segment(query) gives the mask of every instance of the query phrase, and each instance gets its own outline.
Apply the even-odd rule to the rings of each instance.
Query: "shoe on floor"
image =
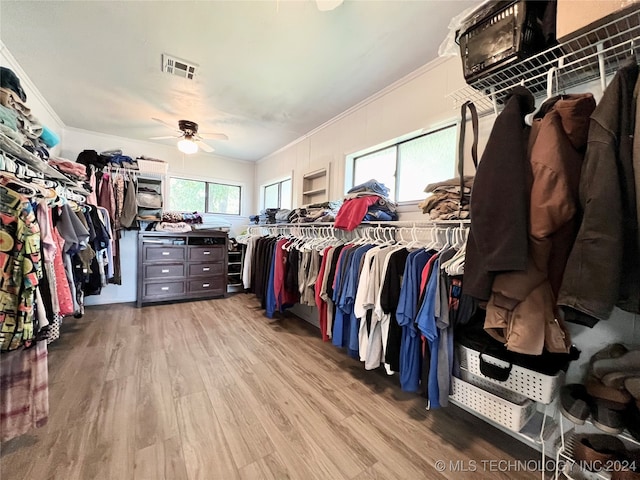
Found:
[[[560,402],[559,407],[563,415],[571,421],[576,424],[582,425],[589,416],[591,412],[591,405],[594,401],[588,394],[584,385],[580,384],[568,384],[560,388]]]
[[[640,480],[640,451],[636,450],[637,451],[628,451],[626,455],[619,459],[618,464],[614,463],[614,468],[611,474],[611,480]]]
[[[626,410],[621,410],[610,408],[611,403],[603,400],[595,400],[595,404],[592,404],[591,415],[594,426],[606,433],[614,435],[621,433],[625,426],[625,421],[624,417]]]
[[[609,345],[595,353],[591,358],[591,363],[592,363],[598,360],[607,359],[611,359],[620,357],[629,351],[623,344],[618,343],[614,343]]]
[[[621,390],[625,388],[625,382],[628,378],[632,378],[637,376],[639,372],[612,372],[603,376],[601,380],[603,384],[609,387]]]
[[[624,382],[624,386],[627,392],[631,395],[637,400],[640,400],[640,376],[630,377],[626,378]]]
[[[573,452],[574,459],[578,462],[582,462],[586,465],[592,464],[596,465],[600,462],[599,464],[604,465],[617,459],[620,458],[626,454],[626,449],[624,443],[618,438],[614,436],[601,434],[584,434],[576,436]]]
[[[601,380],[606,375],[611,373],[620,372],[632,374],[635,373],[640,372],[640,350],[631,350],[619,357],[606,359],[600,359],[593,362],[592,367],[592,374]]]
[[[588,394],[596,400],[603,400],[606,406],[615,410],[624,410],[631,401],[632,397],[626,390],[609,387],[602,382],[595,378],[591,378],[587,382],[585,386]]]

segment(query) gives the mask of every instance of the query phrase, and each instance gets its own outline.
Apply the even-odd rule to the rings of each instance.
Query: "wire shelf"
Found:
[[[603,79],[614,72],[629,58],[637,54],[636,46],[640,46],[640,6],[635,5],[613,20],[526,59],[493,72],[448,95],[454,102],[454,107],[459,108],[460,104],[470,99],[475,102],[480,114],[484,114],[501,109],[509,92],[515,85],[524,84],[537,98],[547,93],[549,71],[555,67],[554,91],[563,91],[599,78]]]

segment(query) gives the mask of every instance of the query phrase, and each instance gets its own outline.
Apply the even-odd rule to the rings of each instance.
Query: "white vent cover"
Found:
[[[198,65],[188,61],[166,54],[162,54],[162,71],[191,80],[194,78]]]

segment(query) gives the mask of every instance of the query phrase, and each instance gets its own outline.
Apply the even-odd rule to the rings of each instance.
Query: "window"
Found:
[[[398,202],[407,202],[425,199],[424,189],[428,184],[452,178],[455,174],[457,129],[455,125],[451,125],[367,154],[355,157],[353,165],[353,180],[352,185],[357,185],[373,178],[386,185],[390,190],[390,197]]]
[[[169,196],[169,209],[173,211],[192,212],[202,212],[233,215],[240,215],[241,186],[231,185],[197,180],[193,180],[171,177],[169,184],[170,191]]]
[[[271,184],[264,187],[264,208],[272,208],[291,209],[292,201],[292,179],[288,179]]]

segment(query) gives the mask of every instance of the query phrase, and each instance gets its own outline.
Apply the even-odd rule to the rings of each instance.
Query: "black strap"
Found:
[[[472,124],[473,136],[473,141],[471,149],[472,159],[475,167],[477,170],[478,162],[477,156],[478,136],[478,116],[476,107],[470,100],[461,105],[461,126],[458,149],[458,168],[460,184],[460,208],[462,208],[464,199],[464,148],[466,133],[467,113],[467,109],[470,111]]]

